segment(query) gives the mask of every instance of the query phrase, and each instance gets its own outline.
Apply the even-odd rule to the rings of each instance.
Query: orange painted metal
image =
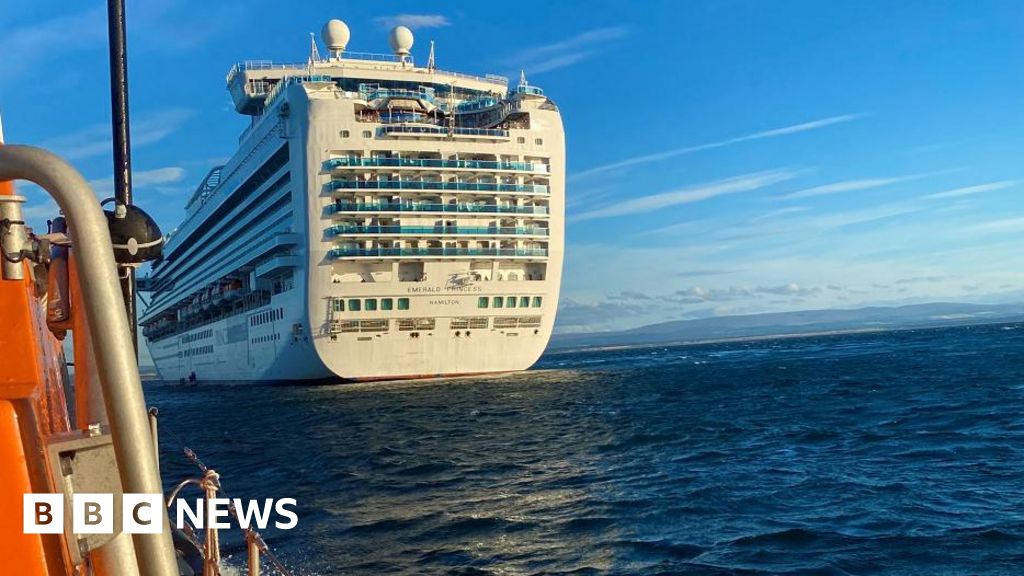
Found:
[[[2,560],[4,573],[15,574],[22,576],[46,576],[60,573],[49,569],[41,535],[23,534],[22,517],[23,494],[32,491],[17,415],[11,401],[1,400],[0,405],[0,461],[3,465],[0,475],[0,524],[0,556]]]
[[[0,412],[0,573],[30,576],[69,574],[68,562],[57,543],[61,536],[24,534],[22,522],[23,494],[31,492],[49,492],[53,489],[43,471],[47,469],[44,456],[39,448],[45,444],[46,436],[69,430],[68,410],[64,394],[65,374],[62,344],[51,333],[46,325],[45,284],[38,282],[32,263],[25,261],[25,280],[0,280]],[[10,182],[0,182],[0,195],[11,195],[14,191]]]

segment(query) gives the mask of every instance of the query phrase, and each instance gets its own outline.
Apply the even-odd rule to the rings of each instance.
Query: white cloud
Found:
[[[976,185],[964,187],[926,195],[922,198],[929,199],[936,199],[960,197],[992,191],[996,191],[1010,188],[1016,185],[1017,181],[1008,180],[984,184]]]
[[[898,183],[919,179],[927,175],[920,174],[897,177],[862,179],[844,181],[823,185],[778,196],[778,199],[785,200],[799,199],[841,193],[874,189]]]
[[[608,43],[626,36],[628,32],[626,28],[621,26],[600,28],[584,32],[565,40],[545,45],[529,48],[505,60],[506,65],[525,70],[528,75],[541,73],[569,66],[597,54]]]
[[[769,170],[725,179],[699,185],[686,187],[673,191],[624,200],[620,202],[575,215],[570,220],[578,221],[619,216],[656,211],[676,205],[691,203],[706,200],[720,196],[756,190],[797,177],[802,172],[794,170]]]
[[[105,5],[99,4],[89,9],[69,14],[65,14],[34,24],[6,30],[0,35],[0,57],[4,63],[0,70],[0,79],[14,77],[38,64],[55,57],[64,52],[77,50],[91,46],[98,46],[106,42],[106,14]]]
[[[629,158],[624,160],[588,169],[574,174],[569,177],[571,181],[640,164],[648,163],[667,159],[678,156],[727,146],[739,143],[788,135],[809,131],[847,122],[863,117],[863,114],[845,114],[754,133],[710,143],[672,149],[662,152]]]
[[[996,233],[1024,231],[1024,216],[1015,218],[997,219],[978,223],[964,228],[963,231],[968,232],[987,232]]]
[[[43,142],[42,146],[69,160],[76,160],[111,153],[112,147],[110,124],[96,124]],[[193,114],[191,110],[183,109],[168,109],[147,115],[143,115],[139,121],[133,123],[131,127],[131,142],[133,147],[139,147],[158,142],[177,131],[185,121]]]
[[[396,14],[398,15],[384,16],[375,18],[374,22],[384,27],[391,28],[398,26],[405,26],[411,29],[419,29],[445,27],[452,24],[446,16],[438,14]]]
[[[808,211],[811,208],[804,206],[794,206],[771,211],[752,218],[750,223],[756,223],[786,215]]]
[[[184,178],[185,170],[180,167],[164,167],[151,170],[139,171],[134,171],[132,175],[132,184],[135,189],[157,186],[179,182]],[[101,197],[107,197],[113,195],[113,176],[100,179],[90,180],[89,183],[93,188],[96,194]]]

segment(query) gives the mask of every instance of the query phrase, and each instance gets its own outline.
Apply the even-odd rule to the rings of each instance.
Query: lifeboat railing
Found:
[[[35,147],[10,145],[0,148],[0,180],[27,180],[40,186],[52,196],[66,217],[74,249],[72,253],[82,279],[80,289],[88,323],[88,333],[93,344],[94,360],[109,421],[110,432],[122,488],[125,493],[163,494],[155,452],[152,448],[152,437],[127,316],[118,279],[107,221],[96,197],[80,173],[54,154]],[[139,572],[147,576],[179,576],[167,516],[162,514],[163,530],[155,534],[136,534],[133,538]]]

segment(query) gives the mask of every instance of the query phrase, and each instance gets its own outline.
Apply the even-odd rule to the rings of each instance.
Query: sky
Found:
[[[388,52],[387,31],[394,24],[406,24],[417,34],[413,55],[423,63],[430,40],[436,40],[439,68],[516,77],[521,69],[559,105],[567,138],[567,244],[557,330],[577,332],[626,328],[666,320],[817,308],[846,308],[934,301],[987,302],[1024,301],[1024,167],[1022,163],[1024,73],[1024,2],[819,2],[815,1],[517,2],[513,11],[504,3],[420,2],[343,3],[310,0],[287,5],[268,1],[127,0],[135,199],[169,231],[183,218],[185,200],[208,169],[230,157],[247,120],[234,112],[223,79],[233,62],[249,59],[302,62],[309,52],[309,35],[330,18],[342,18],[352,30],[349,51]],[[112,193],[104,1],[77,2],[7,3],[0,12],[0,107],[7,142],[42,145],[68,158],[105,198]],[[30,198],[27,217],[38,224],[55,211],[36,188],[20,187]]]

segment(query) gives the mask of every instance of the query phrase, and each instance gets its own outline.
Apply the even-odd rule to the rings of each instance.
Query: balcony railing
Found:
[[[361,234],[451,234],[478,235],[533,235],[548,236],[549,230],[545,227],[497,227],[443,226],[409,226],[387,225],[337,225],[327,228],[326,233],[329,237],[342,235]]]
[[[446,182],[436,181],[394,181],[372,180],[364,181],[342,180],[333,180],[327,186],[333,190],[370,189],[406,190],[447,190],[470,191],[503,192],[520,192],[540,194],[548,194],[550,187],[546,185],[491,183]]]
[[[549,214],[549,206],[509,206],[465,204],[419,203],[360,203],[342,202],[328,205],[325,210],[327,215],[343,212],[433,212],[456,213],[500,213],[523,214]]]
[[[421,90],[412,90],[392,89],[372,88],[360,86],[360,96],[367,100],[372,100],[386,98],[419,99],[434,103],[434,91],[428,88]]]
[[[341,157],[328,160],[324,163],[326,170],[345,167],[413,167],[463,169],[498,170],[522,171],[537,173],[549,173],[550,169],[548,164],[528,162],[508,162],[477,160],[434,159],[394,158],[381,158]]]
[[[521,85],[514,88],[514,93],[519,94],[529,94],[541,96],[544,94],[543,90],[538,87],[534,86],[527,86]]]
[[[449,134],[469,136],[481,136],[499,138],[507,138],[509,134],[507,130],[493,129],[469,128],[455,128],[451,129],[442,127],[416,126],[399,125],[385,125],[380,128],[384,135],[395,133],[412,134],[423,134],[445,136]]]
[[[336,248],[328,251],[328,256],[332,258],[355,257],[411,257],[434,256],[442,257],[455,256],[488,256],[511,257],[548,257],[548,249],[479,248]]]

